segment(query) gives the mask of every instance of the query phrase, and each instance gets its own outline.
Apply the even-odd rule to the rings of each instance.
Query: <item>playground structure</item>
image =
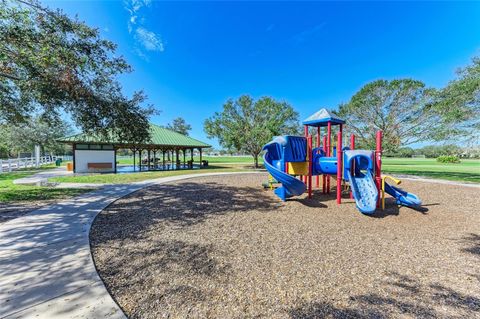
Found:
[[[385,192],[395,198],[396,204],[415,208],[421,205],[421,200],[415,195],[394,186],[389,185],[385,180],[390,178],[398,185],[400,181],[388,176],[382,178],[381,171],[382,141],[382,131],[377,131],[376,136],[376,151],[364,150],[355,150],[355,135],[350,136],[350,146],[342,147],[342,134],[345,121],[334,115],[323,108],[303,121],[304,129],[304,137],[287,135],[276,137],[269,143],[264,146],[264,164],[271,177],[282,185],[274,190],[275,194],[282,200],[308,192],[308,198],[312,198],[313,176],[318,189],[322,176],[322,194],[329,194],[331,190],[331,178],[336,176],[336,202],[341,205],[343,188],[349,187],[350,197],[355,200],[357,208],[364,214],[373,214],[380,205],[380,201],[384,205]],[[338,126],[337,141],[336,146],[332,144],[332,126]],[[316,128],[316,144],[313,148],[313,137],[310,133],[309,127]],[[320,143],[322,130],[326,126],[326,132],[323,137],[323,144]],[[272,180],[269,180],[268,186],[272,187]]]

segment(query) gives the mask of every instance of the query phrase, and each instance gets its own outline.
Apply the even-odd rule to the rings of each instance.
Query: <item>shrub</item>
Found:
[[[460,163],[460,159],[456,156],[452,155],[448,155],[446,156],[440,156],[436,158],[437,162],[444,163]]]

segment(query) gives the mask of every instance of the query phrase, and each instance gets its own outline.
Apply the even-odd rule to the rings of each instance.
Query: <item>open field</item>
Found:
[[[283,203],[271,192],[258,187],[268,174],[241,176],[204,177],[149,187],[118,200],[97,216],[90,233],[92,252],[98,271],[110,293],[130,318],[393,318],[476,318],[480,312],[480,288],[478,284],[480,269],[480,225],[477,220],[480,201],[477,188],[407,181],[402,186],[421,197],[425,207],[420,211],[395,206],[392,200],[387,201],[387,209],[370,217],[359,213],[347,194],[342,205],[335,204],[335,195],[321,195],[316,191],[312,200],[304,195]]]
[[[456,181],[480,183],[480,160],[462,160],[462,162],[457,164],[451,164],[439,163],[435,159],[389,158],[383,158],[382,168],[382,172],[386,174],[399,175],[411,175],[437,179],[442,179]],[[146,172],[133,174],[99,174],[80,176],[62,177],[51,179],[54,182],[102,183],[125,183],[166,176],[178,175],[183,173],[176,171],[170,171],[168,172]],[[242,168],[238,165],[231,164],[234,163],[244,163],[248,165],[252,163],[251,157],[230,157],[205,157],[211,164],[210,169],[226,171],[234,171]],[[260,160],[260,164],[264,163]]]
[[[94,174],[74,176],[65,176],[52,178],[48,181],[59,183],[63,182],[74,183],[99,183],[118,184],[136,182],[163,177],[183,175],[188,174],[194,174],[210,172],[230,172],[243,171],[247,170],[241,165],[230,165],[226,164],[224,165],[210,165],[206,168],[201,169],[185,170],[157,171],[152,171],[117,174]]]
[[[410,175],[421,176],[429,178],[442,179],[455,181],[459,181],[480,183],[480,160],[474,160],[462,159],[461,163],[451,164],[440,163],[433,159],[428,159],[396,158],[383,158],[382,167],[382,173],[390,173],[394,175]]]

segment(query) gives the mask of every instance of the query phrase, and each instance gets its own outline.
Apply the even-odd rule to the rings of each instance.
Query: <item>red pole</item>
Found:
[[[380,197],[381,187],[381,165],[382,145],[382,132],[380,129],[376,134],[376,141],[375,162],[375,172],[376,182],[378,193],[379,194],[377,204],[377,209],[380,205],[380,201],[381,195]]]
[[[312,142],[312,137],[310,134],[307,139],[308,139],[308,149],[307,147],[308,153],[308,177],[308,198],[310,199],[312,196]]]
[[[351,150],[354,150],[355,148],[355,136],[356,135],[352,134],[350,140]],[[354,172],[354,164],[356,163],[351,163],[351,165],[350,172],[352,176]],[[350,190],[350,199],[353,199],[353,194]]]
[[[338,133],[337,150],[337,204],[341,204],[341,196],[342,190],[341,186],[342,178],[342,125],[340,125],[340,129]]]
[[[327,127],[327,156],[330,157],[331,155],[331,122],[328,122]],[[327,192],[329,195],[330,191],[330,175],[327,175]]]
[[[316,144],[317,148],[320,147],[320,127],[317,127],[317,129]],[[316,175],[316,187],[319,188],[319,179],[320,179],[319,175]]]
[[[308,156],[308,125],[304,125],[304,137],[307,138],[307,158]],[[307,176],[303,175],[301,179],[306,185],[307,181]]]
[[[326,192],[326,175],[324,174],[322,174],[322,189],[324,195]],[[323,150],[325,153],[325,155],[327,151],[326,146],[327,136],[324,136],[323,139]]]

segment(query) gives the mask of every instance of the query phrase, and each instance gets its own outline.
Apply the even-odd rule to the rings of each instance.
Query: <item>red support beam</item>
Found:
[[[380,129],[376,134],[376,141],[375,162],[375,174],[376,182],[378,193],[379,194],[377,204],[377,208],[380,207],[381,195],[380,197],[381,187],[381,167],[382,145],[382,132]]]
[[[326,175],[324,174],[322,174],[322,191],[324,195],[326,192]],[[327,138],[325,135],[323,138],[323,150],[326,155],[327,149],[326,144]]]
[[[321,147],[320,146],[320,127],[317,127],[316,145],[317,148]],[[316,188],[319,188],[319,184],[320,176],[318,175],[316,175]]]
[[[343,168],[342,161],[342,125],[340,125],[340,129],[338,133],[337,148],[336,152],[337,154],[337,195],[337,204],[341,204],[342,184],[341,186],[342,178],[342,166]]]
[[[306,125],[304,125],[304,137],[308,139],[308,126]],[[307,178],[309,177],[305,175],[301,177],[301,180],[306,184],[307,182]],[[307,142],[307,150],[308,148],[308,140]],[[307,151],[307,155],[308,157],[308,153]]]
[[[327,127],[327,156],[330,157],[331,155],[331,122],[328,122]],[[330,175],[327,175],[327,192],[329,195],[330,191]]]
[[[313,144],[311,135],[309,135],[307,139],[307,143],[308,167],[308,198],[310,199],[312,196],[312,144]]]
[[[353,133],[350,138],[350,146],[351,150],[354,150],[355,148],[355,136]],[[353,177],[354,170],[354,167],[355,163],[351,163],[351,165],[350,172]],[[350,199],[353,199],[353,194],[350,190]]]

